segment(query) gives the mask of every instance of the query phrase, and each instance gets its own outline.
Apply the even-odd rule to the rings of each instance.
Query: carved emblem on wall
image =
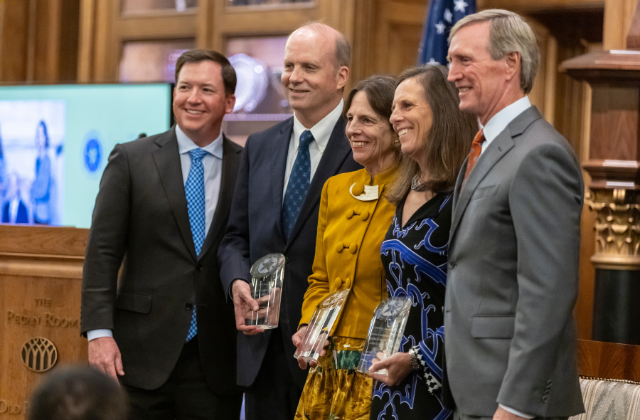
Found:
[[[21,356],[24,363],[27,368],[35,372],[42,373],[47,371],[54,367],[58,360],[58,351],[55,345],[48,339],[41,337],[35,337],[25,342],[22,348]]]
[[[595,230],[596,234],[596,245],[595,254],[592,260],[596,263],[619,263],[637,265],[640,261],[640,198],[636,191],[626,191],[622,188],[613,190],[594,191],[586,197],[590,209],[596,212]]]

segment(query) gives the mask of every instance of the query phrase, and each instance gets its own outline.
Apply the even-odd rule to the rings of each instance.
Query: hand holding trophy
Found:
[[[317,363],[318,358],[324,354],[323,349],[328,343],[329,334],[339,314],[343,307],[349,292],[349,288],[332,293],[319,303],[313,315],[309,324],[306,328],[301,342],[297,343],[294,334],[294,343],[297,349],[293,357],[298,360],[301,368],[305,368],[308,362],[313,368]]]
[[[411,306],[411,299],[407,297],[392,297],[381,302],[376,309],[370,325],[369,331],[357,371],[369,374],[374,373],[382,375],[388,375],[387,369],[382,369],[376,372],[370,370],[372,364],[385,360],[399,351],[400,346]]]
[[[247,302],[240,306],[244,317],[246,326],[252,326],[262,330],[275,328],[278,326],[280,309],[281,296],[284,274],[284,269],[286,260],[283,254],[268,254],[260,259],[251,267],[250,272],[252,276],[250,287],[251,298],[257,305],[250,306]]]

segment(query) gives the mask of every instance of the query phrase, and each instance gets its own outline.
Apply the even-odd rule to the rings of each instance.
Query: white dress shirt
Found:
[[[205,193],[205,238],[208,233],[216,209],[219,196],[221,182],[222,170],[223,146],[222,133],[220,133],[217,139],[202,149],[208,152],[202,159],[204,171]],[[191,166],[191,160],[190,151],[199,147],[176,125],[175,128],[178,144],[183,180],[183,184],[187,184],[186,183]],[[89,341],[102,337],[112,337],[112,331],[108,329],[99,329],[86,332]]]
[[[344,104],[342,99],[337,107],[310,129],[315,141],[312,141],[309,145],[310,159],[311,163],[310,180],[312,180],[336,124],[341,117]],[[300,135],[308,129],[299,121],[294,112],[293,131],[290,140],[287,157],[283,194],[283,201],[286,192],[288,181],[294,165],[298,150]]]
[[[532,106],[527,96],[526,96],[504,108],[491,118],[483,128],[483,133],[486,140],[482,145],[481,154],[482,154],[494,139],[518,116]],[[513,414],[529,419],[533,419],[535,416],[526,414],[506,406],[499,404],[500,407]]]
[[[480,123],[486,141],[482,144],[481,155],[493,140],[518,116],[527,109],[531,107],[531,104],[528,97],[526,96],[509,105],[494,115],[483,128]]]

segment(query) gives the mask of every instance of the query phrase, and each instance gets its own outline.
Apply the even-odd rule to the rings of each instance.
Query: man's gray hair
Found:
[[[335,47],[335,62],[336,70],[343,66],[349,67],[351,56],[351,48],[350,44],[344,35],[339,31],[327,25],[320,22],[310,22],[293,31],[295,32],[301,29],[308,29],[321,34],[335,37],[336,42]]]
[[[488,50],[493,60],[499,60],[512,52],[518,52],[521,57],[520,86],[527,95],[531,91],[540,61],[540,54],[535,35],[529,24],[518,14],[503,9],[490,9],[469,15],[457,22],[450,31],[449,42],[461,28],[475,24],[490,21],[490,32]]]

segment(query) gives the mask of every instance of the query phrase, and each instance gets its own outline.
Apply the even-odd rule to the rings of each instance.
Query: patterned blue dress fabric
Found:
[[[299,143],[297,156],[292,169],[288,183],[284,200],[282,214],[282,220],[285,236],[288,240],[299,214],[310,185],[311,163],[310,158],[309,145],[314,139],[312,134],[308,129],[301,134]]]
[[[374,381],[371,412],[371,420],[451,420],[454,413],[443,406],[442,399],[442,365],[444,338],[444,316],[443,312],[449,235],[452,213],[452,194],[440,193],[419,208],[402,227],[401,224],[404,202],[399,205],[381,247],[381,256],[386,276],[388,295],[408,297],[413,301],[401,345],[400,351],[407,353],[412,347],[417,349],[422,369],[411,372],[399,386],[390,386],[378,381]]]
[[[202,149],[194,149],[190,151],[191,159],[191,166],[185,186],[185,190],[190,224],[191,230],[196,252],[199,256],[205,237],[205,227],[206,221],[204,175],[204,168],[202,163],[202,159],[208,152]],[[190,341],[197,333],[196,308],[194,305],[190,327],[186,338],[186,342]]]

